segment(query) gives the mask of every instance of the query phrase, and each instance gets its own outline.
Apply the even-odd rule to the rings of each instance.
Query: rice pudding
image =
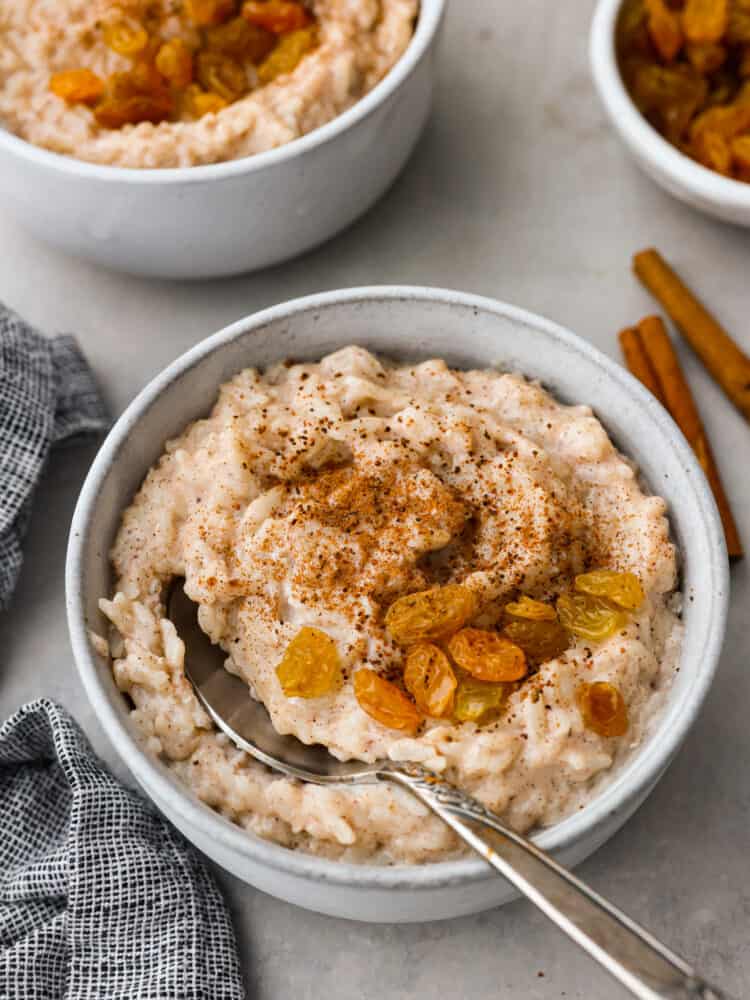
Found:
[[[676,560],[663,500],[646,493],[631,462],[619,453],[587,406],[564,406],[522,376],[494,371],[453,371],[441,359],[403,367],[351,346],[312,364],[281,364],[262,373],[248,368],[223,385],[212,413],[169,443],[125,513],[111,554],[117,580],[112,598],[100,602],[113,627],[108,643],[117,685],[132,701],[131,721],[147,750],[161,758],[198,797],[247,830],[287,846],[350,861],[397,863],[441,860],[461,852],[450,830],[407,793],[384,785],[355,788],[306,786],[273,773],[240,751],[214,729],[183,673],[184,645],[165,615],[164,592],[177,576],[200,607],[200,626],[226,652],[226,664],[266,706],[277,731],[324,744],[339,758],[415,760],[458,783],[520,830],[554,823],[588,801],[643,739],[676,670],[681,638]]]

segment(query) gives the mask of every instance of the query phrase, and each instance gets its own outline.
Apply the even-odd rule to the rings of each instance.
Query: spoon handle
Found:
[[[686,962],[523,836],[508,828],[478,801],[430,772],[417,766],[399,764],[379,770],[378,777],[408,789],[445,822],[471,847],[540,909],[561,929],[640,1000],[729,1000],[726,994],[705,982]],[[463,820],[471,820],[500,834],[490,842]]]

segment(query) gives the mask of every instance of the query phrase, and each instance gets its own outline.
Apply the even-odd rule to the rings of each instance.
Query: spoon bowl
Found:
[[[171,583],[167,598],[167,612],[185,646],[185,672],[199,700],[216,725],[239,747],[266,765],[301,780],[322,784],[377,780],[373,767],[358,761],[344,762],[338,760],[321,744],[306,745],[292,735],[282,735],[277,732],[264,705],[250,696],[247,684],[225,669],[226,656],[217,645],[212,644],[199,625],[196,604],[184,593],[184,579],[178,578]]]

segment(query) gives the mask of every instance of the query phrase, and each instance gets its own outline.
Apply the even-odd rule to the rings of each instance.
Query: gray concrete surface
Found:
[[[38,244],[0,215],[0,297],[47,331],[75,330],[96,369],[114,412],[118,412],[154,373],[197,340],[249,312],[296,295],[339,286],[396,281],[450,286],[503,298],[556,319],[616,356],[616,329],[651,310],[651,302],[629,274],[630,253],[653,242],[669,256],[749,350],[747,294],[750,233],[705,219],[664,194],[634,168],[605,122],[590,82],[585,42],[594,0],[560,4],[547,0],[453,0],[443,47],[435,112],[421,145],[395,188],[368,216],[324,249],[260,275],[201,284],[151,283],[99,271]],[[739,997],[750,993],[750,667],[747,656],[748,565],[733,568],[733,599],[727,641],[715,687],[682,752],[649,800],[619,834],[580,869],[587,879]],[[235,916],[250,996],[259,1000],[407,1000],[477,998],[616,998],[620,991],[525,903],[448,923],[405,927],[374,927],[340,922],[297,910],[220,873]],[[0,618],[0,710],[4,715],[39,694],[58,698],[74,712],[106,759],[127,778],[89,708],[71,663],[63,606],[63,561],[68,521],[92,452],[58,454],[38,494],[21,585],[11,611]],[[748,547],[750,542],[750,430],[688,353],[683,352]]]

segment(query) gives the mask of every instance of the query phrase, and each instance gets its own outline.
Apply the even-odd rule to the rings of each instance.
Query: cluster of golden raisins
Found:
[[[124,14],[101,25],[103,41],[115,52],[133,61],[129,71],[115,73],[104,79],[86,68],[66,70],[52,75],[49,89],[68,103],[90,105],[97,123],[107,130],[146,121],[154,123],[177,118],[195,119],[218,111],[247,94],[255,84],[265,84],[295,69],[302,57],[316,46],[316,26],[305,4],[291,0],[247,0],[240,6],[237,0],[183,0],[187,29],[184,36],[162,37],[159,22],[144,16],[142,22]]]
[[[750,183],[750,0],[625,0],[619,16],[617,32],[618,59],[625,84],[638,109],[665,138],[699,163],[723,175]]]
[[[407,649],[401,687],[368,668],[361,668],[353,675],[354,694],[362,710],[387,728],[414,734],[425,717],[483,724],[500,716],[510,695],[534,666],[561,655],[570,645],[572,635],[597,643],[608,639],[627,624],[628,612],[636,610],[644,600],[643,589],[634,574],[599,569],[576,577],[574,591],[560,596],[555,606],[525,596],[505,606],[502,630],[474,628],[468,624],[479,612],[477,597],[469,588],[456,583],[401,597],[388,609],[384,624],[393,641]],[[335,642],[323,631],[304,626],[290,643],[276,671],[286,697],[318,698],[339,688],[343,674]],[[622,736],[628,727],[626,704],[617,688],[603,681],[579,686],[578,700],[585,726],[603,736]]]
[[[463,585],[452,584],[399,598],[387,611],[385,625],[392,638],[407,649],[403,678],[404,686],[413,699],[421,722],[421,716],[479,722],[488,721],[500,713],[516,683],[524,678],[528,671],[526,656],[520,647],[497,631],[471,627],[467,624],[479,611],[476,595]]]

